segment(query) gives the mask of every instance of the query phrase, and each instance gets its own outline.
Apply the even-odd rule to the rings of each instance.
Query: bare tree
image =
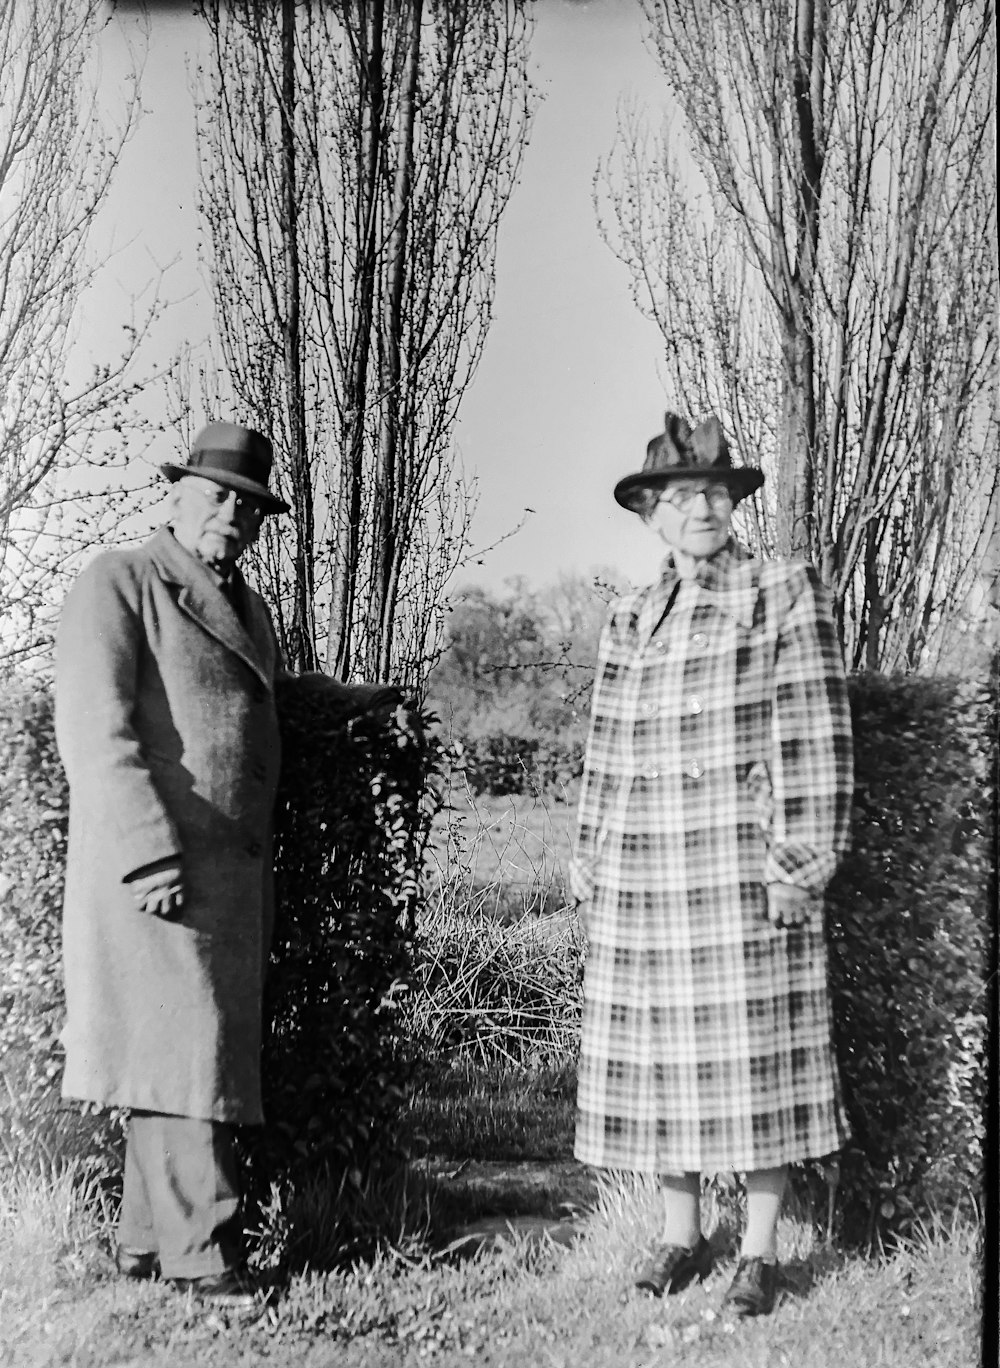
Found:
[[[722,0],[643,0],[653,49],[668,85],[673,115],[661,138],[649,137],[635,114],[625,114],[597,190],[605,235],[631,272],[635,297],[664,333],[667,381],[684,407],[723,414],[745,459],[771,471],[770,504],[758,503],[751,530],[760,545],[813,559],[834,591],[851,660],[871,668],[934,664],[947,623],[969,591],[997,472],[997,424],[989,393],[996,380],[995,176],[990,135],[994,112],[995,27],[991,0]]]
[[[283,648],[298,666],[324,661],[339,677],[388,677],[419,685],[440,639],[442,590],[466,546],[470,491],[456,475],[451,440],[460,402],[478,363],[491,317],[497,227],[518,171],[530,117],[531,91],[525,74],[528,28],[521,0],[482,6],[469,0],[357,0],[335,6],[264,0],[230,8],[212,1],[202,7],[212,36],[212,57],[202,77],[199,129],[204,213],[222,353],[238,409],[274,436],[283,487],[295,511],[291,529],[274,522],[260,548],[260,573],[276,603]]]
[[[103,17],[101,0],[0,0],[0,616],[3,622],[0,657],[6,669],[42,651],[50,637],[48,606],[71,562],[71,551],[94,537],[95,517],[115,517],[114,501],[96,516],[82,487],[70,500],[66,478],[95,492],[95,481],[78,475],[89,462],[91,477],[104,458],[92,448],[97,433],[122,428],[129,400],[139,386],[129,378],[132,359],[149,314],[138,328],[130,318],[121,355],[73,382],[69,365],[81,301],[97,270],[87,253],[90,235],[136,113],[135,97],[126,95],[118,126],[110,131],[101,124],[88,65]]]

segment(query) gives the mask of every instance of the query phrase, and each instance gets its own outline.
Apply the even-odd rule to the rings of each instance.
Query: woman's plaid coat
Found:
[[[827,1154],[841,1147],[847,1134],[831,1043],[825,943],[821,916],[802,928],[776,929],[767,918],[766,884],[781,881],[821,893],[846,843],[852,791],[851,727],[842,660],[826,597],[813,570],[804,563],[750,560],[732,543],[683,582],[669,560],[659,582],[614,604],[601,641],[571,874],[574,894],[585,902],[589,941],[579,1079],[575,1157],[592,1165],[654,1172],[754,1170]]]

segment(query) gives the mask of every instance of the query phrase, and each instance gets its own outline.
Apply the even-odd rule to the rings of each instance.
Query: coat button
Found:
[[[698,779],[703,775],[704,769],[701,763],[697,759],[693,759],[687,762],[685,769],[686,774],[693,779]]]
[[[652,645],[652,648],[655,653],[662,655],[666,653],[668,649],[667,643],[663,639],[655,641]]]
[[[647,701],[641,704],[641,713],[645,716],[654,716],[658,711],[660,706],[656,703],[651,701]]]
[[[641,772],[643,777],[647,779],[655,779],[659,777],[659,771],[654,765],[650,764],[643,767]]]
[[[246,852],[250,857],[255,858],[259,857],[262,853],[262,844],[256,840],[252,840],[245,847]]]
[[[691,695],[688,700],[689,711],[693,714],[700,714],[703,710],[703,704],[701,698],[697,695]]]
[[[699,631],[692,636],[692,644],[699,649],[705,648],[708,644],[708,638],[706,634]]]

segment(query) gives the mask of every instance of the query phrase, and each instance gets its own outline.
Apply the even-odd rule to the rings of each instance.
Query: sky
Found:
[[[456,577],[454,587],[475,582],[496,588],[515,574],[541,586],[563,574],[607,567],[623,580],[643,583],[654,576],[662,554],[651,534],[613,501],[611,490],[618,477],[641,467],[647,440],[660,429],[668,399],[659,376],[660,334],[631,301],[626,271],[599,237],[591,187],[597,163],[612,148],[619,100],[638,101],[658,121],[664,86],[642,40],[644,22],[637,0],[536,0],[531,75],[541,97],[518,184],[502,219],[498,245],[495,316],[478,371],[463,401],[455,440],[464,471],[477,482],[478,504],[471,536],[480,553]],[[136,10],[117,14],[102,33],[101,91],[109,110],[120,96],[129,64],[127,40],[143,60],[140,86],[143,115],[127,148],[94,242],[110,263],[83,304],[82,341],[97,351],[116,312],[110,305],[136,295],[162,270],[162,294],[172,301],[145,351],[160,364],[183,342],[204,339],[211,327],[211,302],[197,254],[197,178],[191,81],[203,27],[185,5],[155,11],[146,45]],[[158,438],[142,458],[151,465],[177,456],[166,438]]]

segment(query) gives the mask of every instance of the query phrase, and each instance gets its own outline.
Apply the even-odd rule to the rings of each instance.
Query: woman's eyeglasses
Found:
[[[687,510],[702,493],[713,509],[732,502],[732,495],[728,486],[720,483],[704,486],[675,486],[669,493],[664,493],[659,502],[665,502],[682,511]]]

